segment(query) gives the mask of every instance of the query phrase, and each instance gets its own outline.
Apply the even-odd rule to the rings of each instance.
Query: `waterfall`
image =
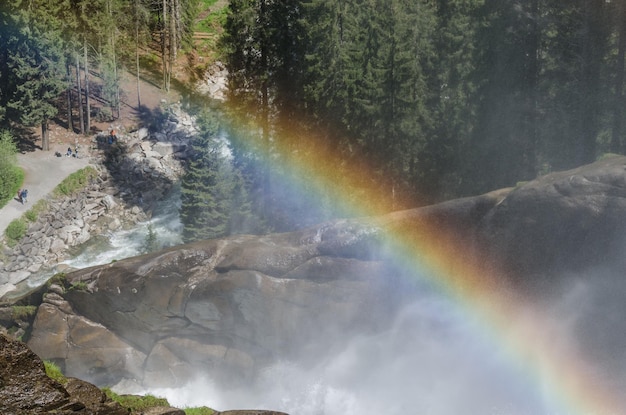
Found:
[[[152,217],[149,221],[141,222],[129,229],[115,231],[108,234],[95,237],[81,247],[79,251],[70,259],[63,263],[78,269],[109,263],[113,261],[135,256],[145,253],[147,237],[151,226],[156,236],[156,244],[159,250],[165,248],[181,244],[182,224],[179,217],[180,201],[180,186],[174,186],[169,195],[154,208]]]

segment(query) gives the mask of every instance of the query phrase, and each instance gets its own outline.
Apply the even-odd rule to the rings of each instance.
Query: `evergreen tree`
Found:
[[[199,116],[198,123],[200,131],[192,139],[193,154],[185,174],[182,179],[181,210],[181,218],[183,225],[183,238],[185,242],[220,237],[229,233],[229,226],[232,209],[234,179],[230,164],[225,157],[223,145],[218,138],[219,125],[215,115],[208,113],[204,113]]]
[[[7,130],[4,130],[0,132],[0,206],[2,206],[14,197],[20,185],[23,178],[23,174],[17,164],[17,160],[16,155],[18,151],[12,136]]]
[[[7,38],[7,43],[4,43],[6,71],[4,75],[8,79],[6,92],[4,96],[4,107],[10,119],[17,120],[22,124],[28,126],[40,125],[42,133],[42,149],[49,150],[48,124],[50,119],[56,115],[58,111],[56,101],[66,89],[65,78],[65,61],[64,44],[61,31],[53,25],[45,25],[52,19],[46,18],[39,18],[43,13],[35,5],[31,4],[32,9],[14,10],[12,14],[4,15],[15,25]]]
[[[143,249],[143,253],[148,253],[153,252],[159,249],[158,237],[153,225],[149,223]]]

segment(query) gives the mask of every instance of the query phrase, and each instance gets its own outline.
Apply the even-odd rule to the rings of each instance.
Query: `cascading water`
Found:
[[[152,218],[148,221],[139,223],[131,229],[117,231],[97,237],[81,247],[80,251],[71,259],[64,263],[75,268],[82,268],[109,263],[112,261],[139,255],[145,252],[149,233],[151,228],[156,238],[156,247],[160,249],[181,244],[182,224],[179,217],[180,203],[180,186],[174,186],[167,197],[154,208]]]
[[[222,410],[236,408],[254,408],[278,410],[294,415],[358,415],[368,413],[438,415],[543,415],[560,413],[546,409],[543,395],[519,373],[520,369],[511,365],[504,352],[476,334],[476,322],[468,321],[466,316],[460,315],[449,301],[432,293],[407,304],[386,331],[353,336],[341,349],[327,355],[314,357],[315,363],[311,363],[312,356],[303,357],[310,363],[291,362],[278,362],[260,372],[255,382],[247,388],[220,387],[219,380],[201,374],[182,389],[160,389],[147,392],[165,397],[178,407],[205,405]]]

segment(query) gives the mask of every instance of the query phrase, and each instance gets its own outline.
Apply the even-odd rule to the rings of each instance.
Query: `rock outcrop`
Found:
[[[47,376],[42,360],[22,343],[8,338],[0,334],[0,413],[7,415],[53,414],[62,415],[81,414],[104,415],[128,415],[128,410],[107,398],[101,390],[86,382],[76,379],[69,379],[68,384],[64,386]]]
[[[172,105],[167,113],[163,114],[159,132],[150,133],[146,127],[129,133],[118,127],[117,142],[109,144],[106,135],[93,136],[92,167],[97,170],[97,177],[79,193],[70,197],[49,198],[45,211],[41,212],[36,221],[29,224],[26,235],[16,246],[6,249],[0,257],[0,298],[5,302],[16,299],[29,290],[33,280],[39,280],[54,273],[67,270],[62,262],[69,258],[73,249],[84,244],[99,235],[105,235],[149,219],[153,206],[165,197],[182,174],[190,138],[196,131],[194,120],[177,105]]]
[[[398,230],[425,227],[441,234],[441,243],[452,243],[460,255],[477,257],[485,266],[505,270],[503,278],[508,277],[523,289],[540,290],[560,275],[608,264],[623,268],[622,251],[626,209],[626,157],[613,157],[571,171],[552,174],[518,187],[370,219],[337,221],[297,232],[259,236],[239,236],[190,244],[71,273],[51,284],[37,312],[28,344],[35,352],[62,365],[70,375],[92,380],[97,384],[111,384],[123,380],[147,387],[183,385],[192,373],[207,373],[226,383],[249,378],[271,361],[331,348],[354,331],[370,331],[386,324],[407,291],[399,270],[386,256],[385,234]],[[428,237],[416,231],[414,238]]]

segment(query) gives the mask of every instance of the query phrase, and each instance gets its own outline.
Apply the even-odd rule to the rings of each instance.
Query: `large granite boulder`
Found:
[[[626,158],[614,156],[572,170],[553,173],[524,184],[512,190],[476,224],[481,240],[493,259],[506,266],[507,274],[534,283],[568,273],[576,272],[610,263],[623,266],[623,248],[626,237]]]
[[[105,385],[124,380],[148,387],[184,385],[191,373],[205,373],[225,383],[253,378],[259,369],[271,361],[333,348],[330,339],[349,337],[352,332],[372,331],[387,324],[407,291],[402,272],[390,259],[387,236],[402,232],[414,239],[427,238],[489,268],[506,271],[498,274],[519,284],[524,289],[542,290],[548,279],[607,263],[608,259],[622,258],[620,246],[626,226],[626,157],[613,157],[571,171],[551,174],[517,187],[374,218],[335,221],[297,232],[259,236],[238,236],[189,244],[72,273],[56,282],[63,288],[45,296],[34,323],[29,345],[39,355],[60,362],[68,374]]]
[[[130,412],[108,398],[103,392],[93,385],[77,379],[69,379],[68,383],[64,386],[47,376],[42,360],[30,350],[21,342],[10,339],[0,334],[0,413],[7,415],[51,414],[62,415],[81,414],[104,415],[126,415]]]

